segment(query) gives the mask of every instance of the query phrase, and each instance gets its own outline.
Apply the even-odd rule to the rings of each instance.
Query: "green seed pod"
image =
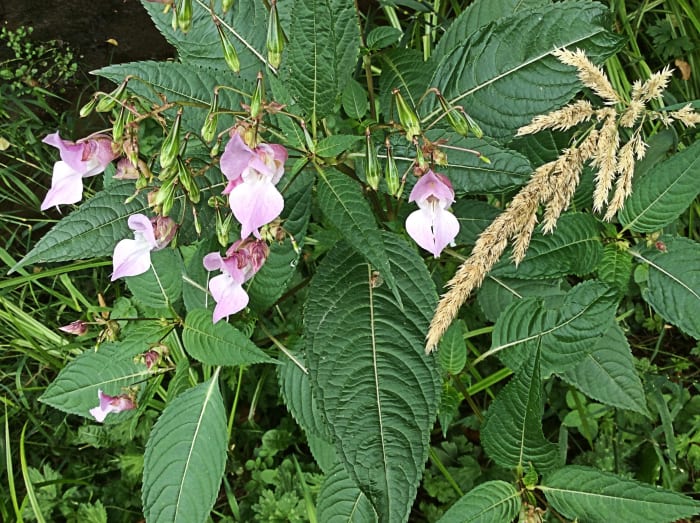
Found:
[[[211,142],[215,138],[217,129],[218,117],[217,107],[218,95],[218,90],[215,90],[214,96],[209,110],[205,119],[205,121],[201,130],[201,136],[205,142]]]
[[[366,128],[365,134],[366,138],[365,163],[365,170],[366,182],[373,190],[377,190],[379,186],[381,175],[376,149],[372,140],[369,128]]]
[[[127,114],[132,114],[126,108],[122,107],[113,124],[112,132],[113,140],[116,142],[120,141],[123,136],[124,130],[126,123],[127,118]]]
[[[86,117],[93,112],[97,104],[97,97],[94,97],[84,105],[81,108],[79,112],[80,117],[82,118]]]
[[[395,99],[399,120],[406,133],[406,137],[410,142],[415,137],[421,134],[420,122],[415,112],[409,106],[401,94],[399,89],[394,89],[392,93]]]
[[[233,213],[227,213],[226,218],[222,219],[221,215],[218,211],[216,214],[216,233],[217,239],[219,243],[222,247],[228,247],[229,243],[229,233],[231,228]]]
[[[451,106],[440,93],[436,91],[436,95],[442,109],[445,113],[446,118],[451,127],[459,134],[465,137],[468,135],[469,129],[469,125],[464,115],[457,109]]]
[[[177,24],[180,29],[183,33],[187,33],[190,29],[192,24],[192,0],[182,0],[179,7],[177,11]]]
[[[240,62],[234,46],[219,24],[217,26],[218,32],[223,49],[224,58],[229,68],[235,73],[240,73]]]
[[[179,153],[180,145],[180,140],[179,136],[181,119],[182,113],[182,109],[179,109],[174,123],[170,132],[163,142],[161,149],[159,160],[161,168],[165,169],[174,163]]]
[[[284,46],[284,35],[280,26],[278,12],[276,5],[276,0],[271,1],[268,25],[267,38],[268,61],[272,67],[276,68],[279,67]]]
[[[260,71],[257,76],[257,81],[256,88],[253,94],[251,99],[250,110],[250,114],[251,118],[256,118],[260,115],[263,106],[264,92],[263,77]]]
[[[465,112],[463,108],[459,108],[467,120],[469,124],[470,129],[474,135],[478,138],[483,138],[483,131],[475,121]]]
[[[126,89],[127,80],[118,85],[112,92],[107,95],[102,97],[99,101],[96,106],[96,112],[107,112],[112,110],[117,104],[119,102],[123,100]]]
[[[222,7],[223,13],[226,13],[231,8],[233,4],[233,0],[222,0]]]
[[[192,175],[182,159],[178,157],[176,162],[179,181],[187,193],[189,198],[192,203],[198,203],[200,199],[200,192],[199,188],[196,184]]]
[[[162,185],[158,190],[154,199],[154,204],[161,207],[161,215],[166,216],[171,212],[174,200],[177,177],[173,177]]]
[[[385,142],[387,158],[385,166],[385,180],[389,193],[393,196],[398,196],[400,193],[401,185],[397,166],[393,157],[391,145],[388,140]]]

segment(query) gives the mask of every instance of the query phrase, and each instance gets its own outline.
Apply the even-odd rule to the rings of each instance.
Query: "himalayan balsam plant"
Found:
[[[236,458],[242,378],[254,367],[276,372],[278,394],[302,430],[324,480],[306,506],[310,521],[402,522],[411,519],[427,461],[441,464],[431,447],[451,438],[461,417],[471,417],[470,433],[495,473],[476,478],[465,493],[442,467],[455,496],[434,518],[442,523],[532,521],[673,521],[700,513],[700,504],[684,494],[573,462],[565,431],[543,424],[546,389],[563,384],[604,405],[646,418],[652,417],[617,311],[633,270],[649,306],[686,335],[700,340],[700,245],[669,227],[698,195],[700,145],[687,137],[669,154],[652,145],[664,129],[690,136],[700,117],[689,103],[670,105],[663,96],[673,72],[667,68],[620,92],[598,66],[622,47],[602,4],[586,0],[476,0],[445,28],[431,12],[402,13],[388,5],[372,16],[349,0],[222,1],[178,0],[143,3],[157,27],[177,51],[177,61],[116,64],[95,72],[118,85],[112,92],[97,92],[80,114],[104,113],[112,126],[86,138],[51,135],[44,140],[61,152],[42,209],[59,208],[64,215],[17,266],[41,266],[97,256],[112,257],[111,280],[99,291],[120,301],[97,340],[62,370],[41,398],[47,405],[110,427],[156,417],[145,449],[141,493],[146,522],[203,522],[229,498],[227,461]],[[491,333],[490,348],[466,359],[476,348],[464,328],[480,323]],[[76,317],[64,330],[67,337],[95,329],[94,318]],[[477,405],[475,379],[489,380],[495,393]],[[103,173],[99,192],[83,191],[83,179]],[[400,17],[426,22],[402,26]]]

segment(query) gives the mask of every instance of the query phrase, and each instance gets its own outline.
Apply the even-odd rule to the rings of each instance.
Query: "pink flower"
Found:
[[[67,325],[58,328],[60,331],[78,336],[84,335],[88,331],[88,326],[86,322],[82,320],[76,320]]]
[[[61,139],[58,132],[45,137],[42,141],[59,149],[61,160],[54,164],[52,182],[51,187],[41,205],[41,211],[53,206],[76,203],[82,199],[83,187],[82,178],[90,177],[103,172],[108,164],[116,157],[112,149],[112,141],[107,135],[96,135],[91,138],[75,143],[67,141]]]
[[[417,181],[409,197],[409,202],[415,201],[419,208],[408,216],[406,223],[406,230],[418,245],[430,252],[437,258],[441,252],[448,244],[452,244],[459,230],[459,223],[456,217],[446,209],[454,202],[454,192],[450,182],[443,174],[437,174],[430,170]]]
[[[147,272],[151,266],[150,251],[163,249],[173,238],[178,225],[169,218],[158,216],[150,219],[142,214],[136,214],[129,217],[128,226],[134,233],[134,239],[123,239],[116,245],[113,255],[113,265],[114,269],[111,278],[111,282],[121,277],[138,275]]]
[[[128,410],[132,410],[136,408],[136,406],[132,398],[127,395],[109,396],[99,389],[98,394],[99,405],[96,407],[89,410],[89,413],[99,422],[103,422],[109,413],[116,413]]]
[[[259,227],[271,222],[280,215],[284,206],[283,197],[275,186],[284,173],[284,165],[287,159],[287,151],[283,146],[275,144],[260,144],[254,149],[249,148],[238,133],[234,133],[221,158],[221,169],[229,182],[223,193],[229,195],[229,203],[234,215],[241,225],[241,238],[244,239],[253,233],[256,238],[260,238]]]
[[[244,283],[253,277],[264,263],[269,252],[267,244],[261,240],[252,240],[246,239],[235,242],[227,251],[225,257],[221,256],[219,252],[213,252],[206,255],[203,260],[204,267],[210,271],[219,270],[223,273],[209,280],[209,289],[216,303],[213,315],[214,323],[245,308],[249,300],[248,295],[242,287]]]

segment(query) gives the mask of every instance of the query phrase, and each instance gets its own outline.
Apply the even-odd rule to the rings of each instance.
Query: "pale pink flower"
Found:
[[[129,217],[128,226],[134,233],[134,239],[122,239],[115,247],[113,255],[113,270],[111,281],[122,277],[139,275],[148,271],[151,265],[150,253],[154,250],[159,250],[165,247],[173,238],[178,225],[170,218],[158,216],[150,219],[142,214],[136,214]]]
[[[204,267],[210,271],[219,270],[223,273],[214,277],[209,282],[209,289],[216,303],[213,315],[214,323],[244,309],[248,303],[249,298],[242,285],[254,276],[266,260],[269,250],[266,243],[261,240],[252,240],[246,239],[235,242],[227,251],[225,257],[221,256],[219,252],[213,252],[206,255],[203,260]]]
[[[406,223],[406,230],[418,245],[430,252],[436,259],[448,244],[453,244],[454,239],[459,231],[459,223],[456,217],[447,210],[454,201],[454,193],[450,181],[443,175],[430,170],[417,181],[409,197],[409,202],[415,201],[419,208],[408,216]]]
[[[60,331],[78,336],[84,335],[88,331],[88,326],[86,322],[82,320],[77,320],[65,325],[58,328]]]
[[[82,178],[90,177],[103,172],[108,164],[116,157],[112,149],[112,141],[110,137],[99,134],[87,139],[75,143],[61,139],[58,132],[48,135],[42,141],[59,149],[61,160],[54,164],[51,188],[40,206],[42,211],[54,206],[77,203],[82,199],[83,187]]]
[[[222,155],[220,165],[222,171],[229,181],[223,193],[229,195],[229,204],[235,217],[241,225],[241,238],[244,239],[253,233],[256,238],[260,238],[259,228],[269,223],[279,216],[284,206],[283,198],[276,186],[284,172],[284,165],[287,159],[287,151],[283,146],[275,144],[261,144],[253,149],[249,148],[238,133],[234,133]]]
[[[132,398],[124,394],[116,396],[109,396],[99,389],[98,394],[99,405],[89,410],[89,413],[99,422],[103,422],[109,413],[116,413],[128,410],[132,410],[136,408],[136,406]]]

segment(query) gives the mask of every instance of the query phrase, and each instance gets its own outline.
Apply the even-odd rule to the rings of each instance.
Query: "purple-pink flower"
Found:
[[[253,149],[247,146],[239,134],[234,132],[222,155],[220,165],[222,171],[229,181],[223,193],[229,195],[229,204],[235,217],[241,225],[241,239],[247,238],[252,232],[256,238],[260,238],[259,228],[269,223],[279,216],[284,206],[283,198],[276,186],[284,172],[284,165],[287,159],[287,151],[283,146],[275,144],[260,144]]]
[[[98,394],[99,405],[89,410],[89,413],[99,422],[103,422],[109,413],[116,413],[128,410],[132,410],[136,408],[135,403],[131,397],[125,394],[114,396],[109,396],[99,389]]]
[[[41,210],[45,210],[53,206],[76,203],[82,199],[83,187],[82,178],[93,176],[103,172],[108,164],[117,156],[113,153],[111,137],[99,134],[87,139],[75,143],[61,139],[58,132],[48,135],[42,141],[59,149],[61,160],[54,164],[51,188],[41,205]]]
[[[178,225],[170,218],[158,216],[150,219],[142,214],[134,214],[128,218],[128,226],[134,233],[134,239],[123,239],[115,247],[113,255],[113,270],[111,281],[122,277],[139,275],[148,271],[151,265],[150,253],[154,250],[159,250],[165,247],[173,238]]]
[[[209,271],[220,270],[222,274],[213,277],[209,282],[209,289],[216,303],[213,315],[214,323],[245,308],[248,303],[249,298],[242,285],[256,274],[265,261],[269,253],[269,249],[266,243],[261,240],[244,239],[236,241],[226,252],[226,256],[222,257],[219,252],[213,252],[206,255],[203,260],[204,267]]]
[[[82,320],[77,320],[65,325],[58,328],[60,331],[78,336],[84,335],[88,330],[88,326],[86,322]]]
[[[419,208],[408,216],[406,223],[406,230],[419,246],[430,252],[437,258],[445,247],[453,242],[459,230],[459,222],[453,214],[447,210],[454,201],[454,193],[450,181],[443,175],[430,170],[416,182],[409,198],[409,202],[415,201]]]

